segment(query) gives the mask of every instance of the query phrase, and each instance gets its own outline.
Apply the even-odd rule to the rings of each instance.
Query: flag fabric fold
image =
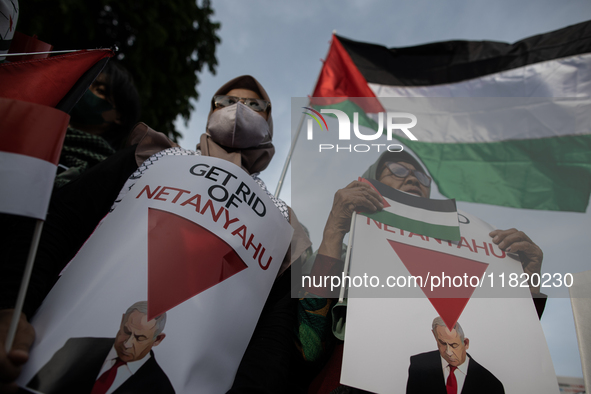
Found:
[[[60,102],[77,83],[79,79],[101,59],[112,57],[114,53],[109,49],[98,49],[96,50],[84,50],[47,58],[0,64],[0,96],[54,107]],[[82,92],[86,90],[94,78],[91,79]],[[100,73],[99,69],[95,77]]]
[[[571,98],[588,102],[591,95],[591,22],[585,22],[555,31],[527,38],[513,44],[485,41],[450,41],[403,48],[388,48],[378,45],[358,42],[335,35],[312,99],[312,105],[321,108],[328,106],[349,113],[360,111],[359,123],[377,130],[376,114],[383,111],[399,112],[386,97],[406,97]],[[458,133],[448,138],[453,129],[417,136],[419,141],[402,140],[404,144],[415,152],[423,162],[443,195],[457,200],[520,208],[585,212],[591,193],[591,134],[585,111],[579,111],[572,120],[573,128],[529,127],[520,133],[493,131],[480,135],[477,141],[471,133]],[[365,105],[357,97],[376,98]]]

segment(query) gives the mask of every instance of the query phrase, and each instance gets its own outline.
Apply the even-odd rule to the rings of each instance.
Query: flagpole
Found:
[[[299,123],[296,134],[291,144],[290,150],[287,157],[274,194],[275,199],[279,197],[282,187],[293,152],[303,125],[305,114],[302,114]],[[310,96],[313,94],[322,72],[322,67],[320,73],[319,73],[316,81],[314,85],[312,93]],[[329,49],[326,57],[328,58],[328,54],[330,50],[332,43],[331,39],[331,45],[329,45]],[[336,30],[333,30],[332,34],[333,36],[336,34]],[[311,102],[309,99],[308,106],[309,106]]]
[[[69,53],[76,52],[84,50],[88,51],[103,50],[110,50],[108,49],[114,50],[111,48],[96,48],[92,49],[72,50],[50,51],[39,52],[21,53],[9,53],[0,55],[3,57],[18,56],[28,56],[33,55],[48,54],[52,54]],[[114,49],[115,51],[118,49]]]
[[[305,116],[305,114],[302,114],[299,123],[295,137],[292,141],[289,153],[284,164],[282,172],[280,176],[274,196],[276,198],[278,198],[282,188],[283,182],[285,178],[288,167],[294,150],[302,128]],[[310,105],[310,101],[308,101],[308,106]]]
[[[11,349],[16,333],[29,283],[34,261],[39,243],[44,221],[39,218],[36,223],[26,264],[13,314],[6,340],[5,347],[7,354]]]
[[[358,212],[354,211],[351,220],[351,224],[349,234],[349,239],[346,254],[344,267],[343,271],[344,275],[348,275],[349,268],[350,262],[350,257],[352,248],[355,224],[357,213]],[[346,288],[345,285],[346,281],[343,279],[340,291],[338,303],[344,303],[344,297]]]

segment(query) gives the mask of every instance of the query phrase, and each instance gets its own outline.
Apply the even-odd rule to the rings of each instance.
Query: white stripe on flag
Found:
[[[490,97],[477,99],[467,98],[436,98],[380,99],[386,111],[409,112],[417,117],[417,124],[412,129],[413,134],[422,142],[445,143],[482,143],[570,136],[591,134],[591,99],[552,98],[504,98]],[[402,131],[395,129],[394,133],[403,137]]]
[[[46,215],[56,172],[56,166],[49,162],[28,156],[0,151],[0,177],[2,184],[0,191],[0,212],[31,217],[44,220]]]
[[[457,212],[442,212],[427,210],[399,203],[388,198],[384,196],[384,198],[391,206],[383,209],[385,211],[414,220],[436,225],[449,226],[459,226]]]
[[[407,87],[403,86],[389,86],[372,83],[368,84],[377,97],[580,97],[587,98],[591,89],[591,54],[584,54],[537,63],[510,70],[456,83],[437,85]]]

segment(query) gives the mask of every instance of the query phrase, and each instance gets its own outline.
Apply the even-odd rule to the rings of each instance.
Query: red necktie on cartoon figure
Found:
[[[457,368],[457,367],[449,365],[450,369],[450,373],[447,379],[446,386],[447,394],[457,394],[457,380],[454,373]]]
[[[105,394],[113,383],[117,374],[117,371],[119,367],[126,364],[126,362],[124,362],[117,357],[115,364],[108,370],[103,373],[96,381],[90,394]]]

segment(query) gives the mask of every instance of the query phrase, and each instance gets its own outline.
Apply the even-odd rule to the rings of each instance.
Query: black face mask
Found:
[[[256,147],[262,144],[271,142],[269,130],[269,125],[265,119],[259,114],[240,102],[228,106],[213,112],[208,119],[207,127],[207,131],[213,141],[222,146],[230,148],[243,149]]]
[[[102,113],[114,109],[114,107],[108,101],[98,97],[92,91],[87,90],[70,112],[71,119],[76,123],[86,125],[100,125],[108,122],[102,117]]]

